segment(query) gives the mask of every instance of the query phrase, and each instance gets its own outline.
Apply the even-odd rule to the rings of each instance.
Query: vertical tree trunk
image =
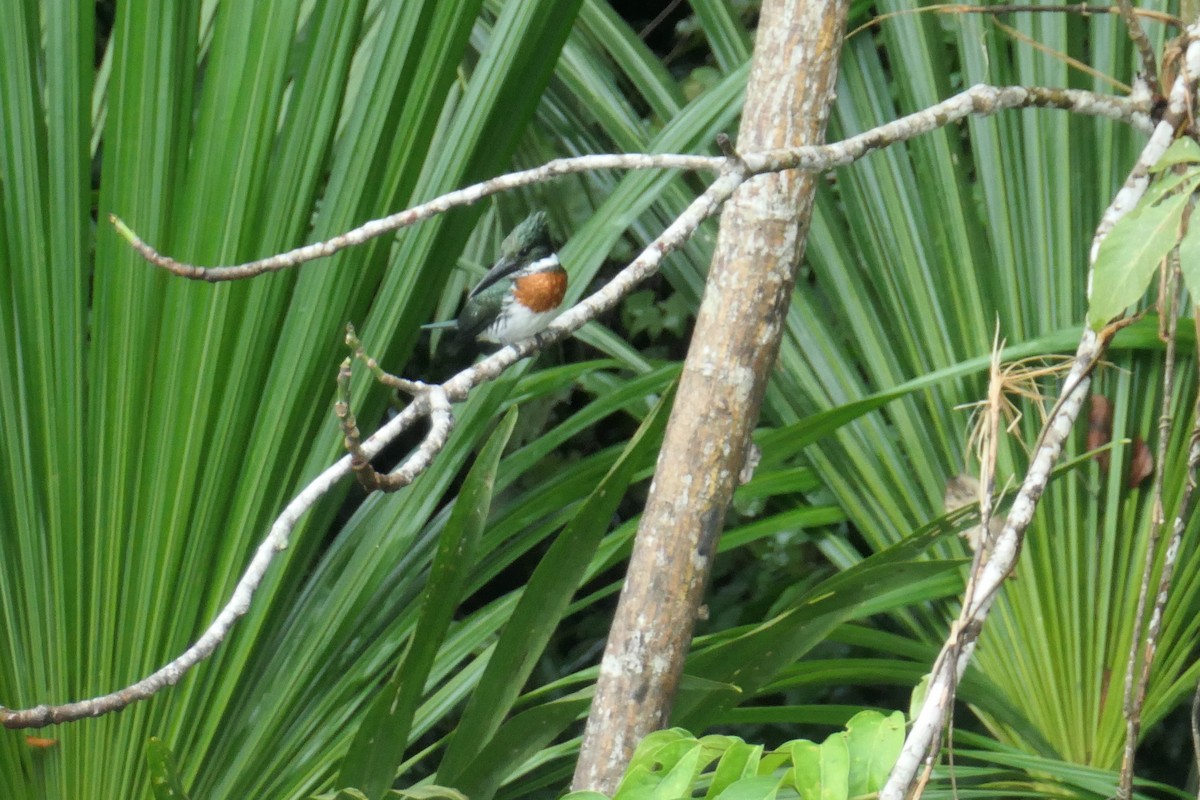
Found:
[[[670,420],[601,668],[573,787],[613,794],[634,747],[646,734],[666,725],[728,505],[736,485],[774,363],[811,213],[816,176],[789,172],[760,176],[740,188],[723,211],[717,247]],[[848,1],[765,0],[737,146],[744,152],[822,143],[835,82]]]

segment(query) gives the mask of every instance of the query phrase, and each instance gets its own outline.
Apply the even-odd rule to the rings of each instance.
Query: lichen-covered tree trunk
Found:
[[[760,176],[738,189],[723,211],[717,248],[655,475],[604,657],[573,787],[612,794],[639,739],[666,725],[727,508],[744,464],[746,452],[778,350],[784,320],[808,227],[817,176],[789,172]],[[822,143],[833,93],[848,1],[765,0],[737,147],[744,152]]]

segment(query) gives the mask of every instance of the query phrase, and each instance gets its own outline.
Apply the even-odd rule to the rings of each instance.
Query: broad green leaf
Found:
[[[740,737],[722,734],[708,734],[698,738],[701,745],[717,759],[720,759],[728,749],[736,745],[745,743]]]
[[[468,800],[466,795],[452,788],[430,784],[404,789],[392,789],[387,794],[388,798],[407,798],[411,800]]]
[[[698,759],[701,745],[686,729],[672,728],[652,732],[642,739],[631,758],[625,774],[614,796],[614,800],[625,800],[629,798],[650,798],[661,784],[665,775],[690,753],[695,752]]]
[[[784,747],[766,753],[760,758],[757,771],[760,776],[768,776],[792,762],[792,756],[789,748]]]
[[[156,800],[187,800],[188,796],[184,788],[178,765],[171,750],[158,737],[151,737],[146,743],[146,755],[150,770],[150,786]]]
[[[623,777],[612,800],[645,800],[652,797],[654,792],[661,782],[661,775],[656,772],[651,765],[644,763],[630,765]]]
[[[1142,198],[1134,209],[1130,213],[1139,214],[1148,208],[1157,206],[1181,192],[1185,192],[1200,180],[1200,167],[1182,170],[1174,170],[1168,173],[1161,174],[1149,184]]]
[[[750,744],[739,740],[729,745],[721,757],[713,773],[709,788],[705,796],[705,800],[714,800],[727,788],[744,778],[758,776],[758,767],[764,749],[762,745]]]
[[[716,796],[717,800],[771,800],[776,797],[781,783],[781,778],[772,776],[748,775],[725,788],[720,794]]]
[[[1180,222],[1192,192],[1200,182],[1199,175],[1175,193],[1155,204],[1141,204],[1117,222],[1101,244],[1095,263],[1088,315],[1088,324],[1097,331],[1141,297],[1162,260],[1176,245],[1179,239]]]
[[[1184,286],[1195,304],[1200,296],[1200,216],[1193,210],[1187,234],[1180,240],[1178,253],[1180,269],[1183,277]]]
[[[795,786],[800,795],[807,800],[846,800],[851,796],[849,779],[850,759],[845,733],[834,733],[820,745],[807,741],[793,742],[790,747],[794,772]]]
[[[408,743],[413,715],[438,650],[441,646],[474,560],[477,547],[488,517],[499,460],[516,423],[516,409],[508,413],[479,455],[465,481],[451,516],[442,534],[421,603],[421,610],[412,641],[388,684],[375,700],[361,725],[344,762],[339,779],[341,783],[359,788],[370,797],[377,797],[391,784],[403,759],[404,750]]]
[[[704,748],[697,740],[689,745],[679,741],[676,746],[668,746],[659,751],[661,768],[665,773],[651,795],[654,800],[676,800],[690,795],[696,777],[705,765],[702,759],[704,755]],[[617,798],[624,800],[619,791]]]
[[[1200,145],[1186,135],[1174,140],[1160,159],[1151,169],[1150,173],[1160,173],[1178,164],[1195,164],[1200,163]]]
[[[847,724],[846,738],[849,756],[849,787],[852,797],[877,792],[885,783],[904,743],[905,729],[903,714],[898,711],[886,716],[876,711],[864,711],[852,718]]]

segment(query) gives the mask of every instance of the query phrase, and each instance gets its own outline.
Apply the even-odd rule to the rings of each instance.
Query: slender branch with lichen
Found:
[[[0,707],[0,724],[10,728],[36,727],[101,715],[146,698],[179,681],[192,667],[211,656],[249,606],[275,555],[288,547],[290,536],[300,517],[354,469],[353,462],[366,462],[423,418],[434,415],[429,434],[398,472],[403,477],[375,476],[366,480],[410,482],[431,462],[448,431],[449,403],[462,402],[475,387],[494,379],[514,363],[567,336],[615,305],[636,286],[657,272],[665,256],[684,245],[704,220],[716,214],[737,188],[755,175],[790,169],[818,172],[849,164],[878,149],[919,136],[971,116],[990,115],[1006,109],[1051,108],[1123,122],[1145,131],[1153,130],[1147,102],[1106,96],[1081,90],[977,85],[940,103],[833,144],[715,157],[679,155],[598,155],[556,160],[537,168],[503,176],[461,189],[401,212],[365,224],[340,236],[267,258],[228,267],[205,267],[189,264],[159,253],[117,217],[110,218],[118,233],[149,262],[182,277],[207,281],[236,280],[298,266],[495,194],[568,174],[601,169],[684,169],[717,172],[717,178],[668,227],[606,285],[558,317],[540,334],[504,347],[436,387],[409,383],[414,398],[401,412],[366,439],[360,438],[350,410],[347,389],[339,393],[340,411],[349,452],[315,478],[291,500],[276,519],[234,589],[231,598],[196,641],[179,656],[141,680],[115,692],[82,701],[17,710]]]
[[[280,254],[232,266],[208,267],[182,262],[162,254],[143,240],[126,222],[113,213],[108,217],[119,235],[146,260],[181,277],[210,282],[237,280],[299,266],[433,217],[454,208],[472,204],[490,196],[570,174],[608,169],[671,169],[718,172],[727,171],[732,159],[729,155],[714,157],[664,154],[600,154],[553,160],[539,167],[504,175],[452,192],[406,210],[367,223],[341,235]],[[1003,110],[1022,108],[1052,108],[1125,122],[1147,132],[1152,130],[1148,103],[1079,90],[1036,87],[997,87],[978,84],[942,102],[837,143],[741,155],[746,177],[789,169],[818,172],[849,164],[877,149],[912,138],[973,115],[984,116]]]

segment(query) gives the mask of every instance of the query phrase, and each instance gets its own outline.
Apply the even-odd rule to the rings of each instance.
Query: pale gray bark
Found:
[[[717,247],[664,442],[601,669],[573,787],[613,794],[637,741],[667,723],[728,503],[736,486],[776,356],[808,225],[817,175],[792,171],[761,176],[738,188],[724,210]],[[845,0],[820,3],[770,0],[764,2],[737,149],[748,152],[821,143],[832,99],[847,7]]]

